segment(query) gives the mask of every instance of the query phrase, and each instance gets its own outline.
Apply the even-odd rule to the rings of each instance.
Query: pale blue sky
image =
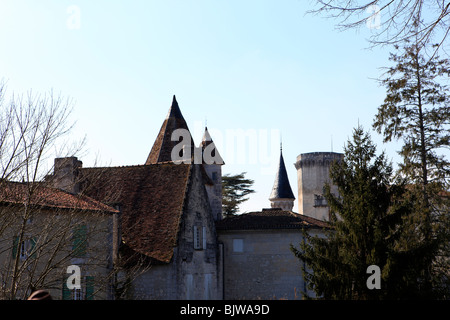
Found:
[[[6,80],[10,91],[21,92],[47,92],[51,89],[73,99],[75,103],[72,118],[78,122],[70,138],[87,137],[87,152],[81,159],[85,166],[92,166],[97,155],[103,165],[131,165],[144,163],[170,106],[174,93],[197,145],[200,141],[205,120],[225,162],[223,173],[247,172],[247,177],[255,180],[256,193],[242,207],[242,211],[258,210],[269,205],[269,197],[275,176],[279,153],[279,135],[282,135],[284,156],[293,192],[297,194],[297,175],[293,164],[300,153],[331,150],[331,136],[333,141],[333,151],[342,152],[344,144],[359,121],[368,130],[386,92],[372,79],[381,76],[379,68],[387,64],[388,48],[366,49],[371,30],[364,27],[358,31],[337,32],[334,27],[336,21],[305,14],[312,6],[311,2],[291,0],[218,1],[212,0],[181,1],[41,0],[2,0],[0,7],[0,77]],[[248,155],[238,158],[238,149],[231,137],[240,131],[256,135],[256,146],[249,147],[257,156]],[[396,157],[394,144],[382,145],[380,137],[373,132],[373,140],[392,157]]]

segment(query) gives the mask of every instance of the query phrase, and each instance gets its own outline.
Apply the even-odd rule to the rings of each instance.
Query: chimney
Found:
[[[78,179],[79,170],[82,166],[82,162],[77,159],[77,157],[68,157],[64,158],[55,158],[54,162],[54,166],[53,185],[55,187],[71,193],[76,194],[80,192],[80,185]]]

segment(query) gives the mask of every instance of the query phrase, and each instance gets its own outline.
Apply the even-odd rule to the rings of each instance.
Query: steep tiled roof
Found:
[[[228,217],[216,223],[217,230],[247,230],[270,229],[301,229],[305,227],[313,227],[324,228],[328,225],[326,222],[302,215],[289,211],[284,211],[278,208],[264,209],[262,211],[254,212]]]
[[[112,213],[118,211],[113,208],[84,195],[75,195],[62,190],[48,187],[37,183],[33,185],[24,183],[14,182],[2,182],[0,185],[0,203],[15,204],[22,204],[33,205],[50,208],[82,210],[107,212]]]
[[[161,262],[169,263],[173,255],[173,250],[176,245],[191,166],[186,164],[160,163],[161,164],[122,167],[92,168],[81,168],[81,174],[83,178],[82,188],[87,194],[100,201],[111,204],[119,204],[122,217],[122,237],[127,246],[133,250]]]
[[[147,165],[156,163],[172,161],[171,154],[174,147],[178,145],[182,140],[173,141],[171,140],[173,132],[177,129],[185,129],[189,131],[187,124],[181,112],[174,94],[172,104],[168,114],[162,125],[158,135],[151,150],[145,163]],[[191,152],[194,152],[194,146],[192,138],[189,132],[190,141],[183,141],[183,143],[190,143],[191,147]]]
[[[275,181],[270,195],[269,200],[285,198],[286,199],[296,199],[292,191],[289,181],[281,149],[280,151],[280,155],[279,166]]]

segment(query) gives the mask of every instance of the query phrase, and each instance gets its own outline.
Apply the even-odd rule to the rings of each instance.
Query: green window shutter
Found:
[[[29,253],[32,253],[31,257],[35,259],[36,253],[32,251],[34,250],[36,243],[36,237],[32,237],[31,239],[30,237],[30,244]]]
[[[86,288],[85,292],[86,292],[85,296],[85,300],[93,300],[94,298],[94,277],[92,276],[86,276],[85,279],[85,288]]]
[[[68,277],[66,274],[63,278],[62,289],[62,300],[72,300],[71,290],[67,287],[67,281]]]
[[[19,244],[19,236],[18,236],[14,238],[13,243],[12,252],[14,260],[17,256]]]
[[[73,256],[76,257],[80,258],[85,256],[86,255],[87,247],[87,226],[85,225],[79,225],[74,228],[73,233],[72,240],[72,244]]]

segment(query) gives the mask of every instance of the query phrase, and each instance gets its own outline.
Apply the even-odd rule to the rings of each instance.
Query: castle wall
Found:
[[[315,152],[311,153],[305,153],[298,156],[295,165],[297,171],[298,193],[298,207],[299,213],[321,220],[329,220],[329,208],[326,201],[323,196],[323,190],[325,183],[332,183],[329,176],[330,172],[330,168],[333,163],[342,159],[343,154],[331,152]],[[331,192],[337,194],[338,192],[337,187],[331,184]]]

